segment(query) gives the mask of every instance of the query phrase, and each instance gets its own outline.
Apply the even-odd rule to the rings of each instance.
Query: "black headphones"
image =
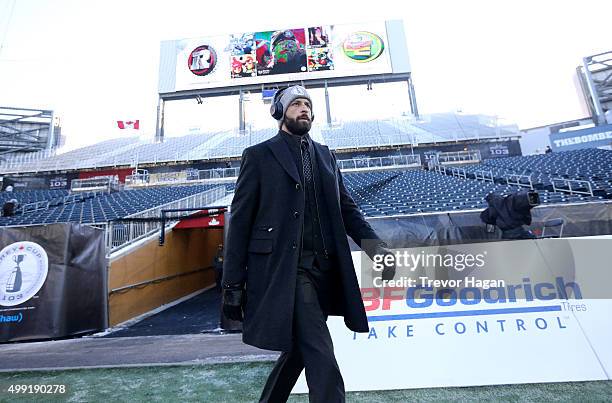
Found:
[[[281,96],[284,91],[291,87],[285,87],[277,90],[273,98],[273,101],[271,105],[270,112],[272,116],[275,120],[280,120],[283,118],[284,112],[282,103],[280,101]],[[311,105],[311,121],[315,120],[314,119],[314,112]]]
[[[282,119],[284,113],[282,104],[280,101],[280,95],[289,87],[287,87],[277,90],[274,96],[272,104],[270,110],[270,112],[272,116],[275,120],[278,120]]]

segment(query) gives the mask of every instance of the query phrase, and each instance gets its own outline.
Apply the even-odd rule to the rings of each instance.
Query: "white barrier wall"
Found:
[[[505,280],[505,298],[492,298],[495,293],[482,291],[481,298],[474,297],[475,291],[456,298],[433,299],[427,296],[433,294],[421,288],[412,301],[406,301],[407,289],[388,291],[386,299],[376,299],[364,288],[365,276],[360,276],[362,291],[370,324],[370,334],[356,334],[346,328],[341,318],[331,317],[328,322],[347,391],[380,390],[437,387],[599,380],[608,380],[612,371],[612,299],[608,297],[607,286],[611,283],[612,237],[593,239],[532,240],[446,247],[443,251],[460,248],[485,251],[487,263],[480,273],[472,272],[476,277]],[[306,393],[307,389],[303,372],[293,392]],[[360,253],[353,253],[358,272],[361,266]],[[511,298],[510,292],[516,292],[517,299]],[[413,254],[423,250],[413,249]]]

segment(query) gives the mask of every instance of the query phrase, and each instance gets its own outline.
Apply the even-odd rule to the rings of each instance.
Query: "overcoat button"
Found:
[[[294,212],[294,217],[297,218],[299,217],[300,213],[297,211]]]
[[[296,190],[300,190],[301,186],[299,183],[296,183],[295,188]]]

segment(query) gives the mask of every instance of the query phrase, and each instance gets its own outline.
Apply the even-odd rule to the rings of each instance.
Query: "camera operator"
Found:
[[[14,216],[19,204],[17,199],[12,198],[5,202],[2,207],[2,215],[6,217]]]
[[[492,193],[488,194],[485,198],[489,207],[482,212],[480,216],[481,220],[486,224],[498,226],[502,232],[502,239],[536,239],[535,235],[523,226],[530,225],[532,221],[531,209],[540,203],[538,193],[533,191],[527,192],[522,191],[514,194],[503,196]]]

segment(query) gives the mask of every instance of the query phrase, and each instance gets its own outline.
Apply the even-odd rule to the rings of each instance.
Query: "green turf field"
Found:
[[[132,402],[136,401],[251,402],[257,401],[261,389],[272,366],[270,362],[217,364],[205,365],[101,369],[8,373],[0,373],[0,402],[25,401],[49,402],[54,401],[94,402],[119,401]],[[608,381],[568,383],[493,386],[477,387],[399,390],[379,392],[352,392],[347,394],[347,401],[352,402],[463,401],[509,401],[513,402],[534,401],[612,401],[612,382]],[[11,394],[6,391],[11,384],[16,385],[66,385],[66,394]],[[308,402],[307,396],[301,395],[291,397],[290,402]]]

